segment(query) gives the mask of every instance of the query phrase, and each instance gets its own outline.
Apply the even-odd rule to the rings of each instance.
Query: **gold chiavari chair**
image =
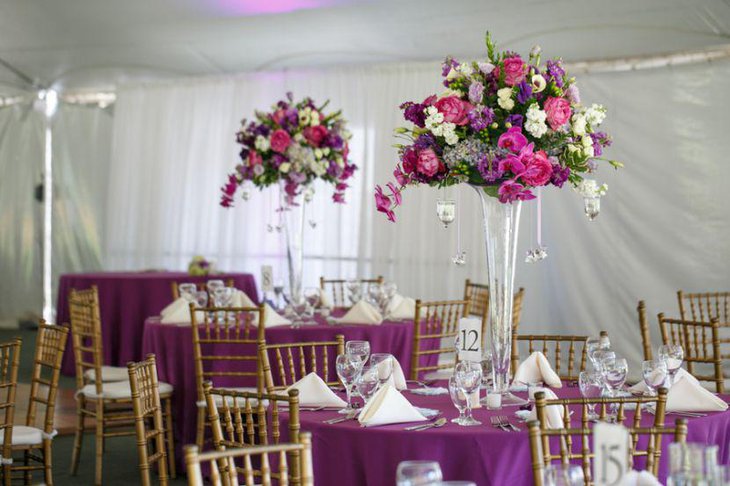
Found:
[[[22,471],[25,483],[30,485],[32,471],[44,470],[44,483],[49,486],[53,486],[52,461],[52,440],[56,433],[54,426],[54,415],[61,364],[69,331],[66,327],[47,324],[41,319],[37,333],[34,362],[31,380],[31,385],[25,426],[14,425],[12,433],[13,451],[24,451],[23,463],[13,463],[11,468],[13,472]],[[38,428],[37,417],[42,417],[42,425]],[[42,413],[38,410],[43,407]]]
[[[587,351],[585,343],[589,336],[547,335],[519,335],[513,331],[512,342],[511,367],[513,374],[520,363],[519,343],[527,343],[528,355],[536,351],[543,353],[561,380],[570,382],[578,380],[580,372],[586,370],[587,356]],[[579,361],[576,367],[576,354],[579,354]],[[567,357],[567,365],[563,366]],[[602,335],[606,332],[602,331]]]
[[[418,380],[421,372],[434,372],[454,367],[456,360],[454,345],[454,339],[458,331],[459,319],[469,315],[470,300],[460,300],[429,302],[424,302],[416,300],[410,380]],[[439,362],[435,365],[421,365],[421,357],[431,355],[437,355]],[[425,349],[424,341],[434,339],[439,341],[435,349]]]
[[[346,287],[346,283],[351,280],[345,279],[325,279],[325,277],[320,277],[320,289],[329,295],[332,299],[331,303],[333,307],[346,307],[349,305],[348,300],[348,295]],[[355,279],[361,284],[362,288],[363,296],[367,295],[368,290],[370,285],[382,285],[385,279],[381,276],[376,276],[378,277],[367,279]]]
[[[265,312],[263,304],[256,307],[237,307],[196,309],[194,304],[190,304],[193,346],[193,357],[195,366],[198,409],[196,435],[196,445],[202,450],[205,435],[206,415],[206,404],[203,386],[204,382],[211,381],[217,386],[224,386],[241,391],[259,391],[262,385],[260,365],[257,350],[260,343],[265,342],[264,333]]]
[[[488,285],[471,282],[470,278],[465,280],[464,300],[470,300],[469,315],[482,319],[482,336],[487,336],[488,317],[489,305],[489,289]],[[525,289],[521,287],[514,295],[513,300],[513,331],[517,330],[519,326]]]
[[[730,335],[726,332],[730,327],[730,292],[720,292],[686,293],[680,290],[677,293],[680,315],[681,319],[706,322],[710,322],[713,317],[719,322],[722,359],[730,359]]]
[[[314,372],[330,386],[339,386],[339,381],[334,373],[336,357],[345,352],[345,340],[344,335],[336,335],[334,341],[304,342],[277,344],[259,343],[259,357],[265,390],[269,393],[273,393],[284,390],[308,374]],[[331,374],[335,379],[330,379]]]
[[[300,430],[299,407],[299,390],[289,390],[287,395],[243,392],[212,387],[211,382],[205,382],[204,387],[209,419],[212,431],[214,449],[219,450],[260,445],[278,444],[282,442],[281,409],[288,415],[288,421],[286,442],[298,443]],[[302,484],[299,474],[299,456],[294,451],[289,458],[289,482],[294,485]],[[262,477],[262,471],[256,467],[253,472],[255,477]],[[281,483],[282,479],[278,473],[272,473],[272,478]],[[227,471],[224,463],[218,466],[221,471]],[[244,468],[238,467],[239,474],[245,474]]]
[[[713,317],[710,322],[702,322],[665,318],[661,312],[658,316],[662,337],[663,344],[676,344],[681,345],[684,351],[684,361],[687,367],[687,371],[701,381],[714,382],[716,393],[724,393],[724,379],[722,365],[722,357],[720,348],[719,329],[719,322]],[[695,370],[695,365],[702,367],[713,366],[713,374],[698,374],[701,372]]]
[[[87,290],[79,291],[72,289],[69,296],[69,312],[71,324],[71,334],[75,361],[77,390],[77,420],[74,446],[71,462],[71,475],[77,473],[85,429],[85,418],[90,417],[95,420],[95,484],[102,484],[103,453],[106,438],[129,436],[135,436],[131,385],[128,373],[125,381],[106,382],[104,377],[101,325],[97,290],[94,286]],[[159,382],[160,397],[164,405],[171,476],[175,478],[174,457],[174,444],[172,424],[172,406],[173,388],[169,383]],[[101,381],[90,378],[102,377]]]
[[[21,338],[16,338],[12,341],[0,343],[0,410],[4,410],[4,416],[0,425],[0,430],[2,434],[2,447],[0,457],[0,463],[2,467],[3,484],[7,486],[11,485],[12,449],[12,443],[14,428],[13,424],[16,398],[17,378],[20,358]]]
[[[653,358],[651,338],[649,327],[647,319],[645,302],[641,299],[638,303],[637,310],[643,350],[644,360],[652,360]]]
[[[137,363],[128,363],[129,380],[131,388],[135,425],[139,466],[142,486],[151,486],[150,469],[152,464],[157,463],[159,483],[164,486],[168,484],[168,461],[165,444],[165,429],[160,398],[155,355],[150,353],[145,361]],[[149,445],[154,443],[154,452],[150,454]]]
[[[301,432],[299,443],[290,443],[271,445],[264,445],[199,453],[198,447],[193,445],[185,447],[185,457],[188,475],[188,485],[193,486],[204,486],[200,463],[210,463],[210,483],[214,486],[239,486],[237,469],[228,465],[236,459],[242,459],[244,484],[250,486],[257,484],[268,486],[272,485],[271,472],[273,463],[278,470],[280,477],[286,477],[288,470],[287,454],[297,453],[300,458],[302,486],[314,486],[311,449],[311,434],[307,432]],[[254,482],[254,470],[252,466],[255,462],[261,464],[262,475],[260,484]],[[281,481],[279,486],[287,486],[288,482]],[[224,464],[224,468],[220,468],[219,464]]]
[[[624,425],[632,429],[630,448],[632,457],[646,457],[648,471],[656,476],[661,452],[660,437],[648,430],[663,430],[666,412],[667,388],[660,388],[656,396],[595,398],[546,399],[545,392],[535,392],[535,404],[537,419],[536,424],[541,436],[541,445],[542,454],[538,456],[544,465],[558,459],[567,462],[573,459],[584,459],[582,464],[587,484],[591,484],[590,477],[590,459],[593,455],[590,450],[591,433],[589,427],[589,405],[599,405],[599,420],[606,420],[609,407],[615,407],[616,422]],[[561,408],[562,428],[548,428],[548,407],[557,407]],[[640,424],[644,413],[643,406],[653,407],[654,420],[651,429],[643,429]],[[573,427],[571,422],[570,407],[581,406],[580,427]],[[551,452],[549,439],[551,435],[561,435],[560,448],[558,453]],[[630,424],[625,424],[626,417],[625,410],[627,406],[634,408],[634,415]],[[645,450],[639,448],[639,437],[647,434],[648,439]],[[574,435],[580,440],[580,450],[576,451],[573,445]],[[533,454],[533,467],[537,459]],[[529,430],[532,443],[532,429]],[[534,446],[531,442],[531,446],[534,454]]]
[[[177,300],[180,296],[179,285],[185,282],[171,282],[171,288],[173,300]],[[235,285],[234,279],[230,278],[223,281],[225,286],[233,288]],[[195,284],[199,291],[206,290],[206,286],[207,282],[199,282]],[[215,279],[215,276],[210,276],[210,280]]]
[[[591,466],[591,460],[594,456],[587,444],[591,441],[592,429],[585,427],[580,428],[542,429],[538,421],[530,421],[528,426],[532,463],[534,486],[543,486],[544,482],[543,478],[545,467],[557,460],[566,465],[571,458],[580,459],[584,473],[586,486],[592,486],[594,483],[590,476]],[[660,459],[662,437],[672,435],[675,442],[685,443],[687,433],[687,419],[678,419],[673,428],[661,427],[633,427],[629,428],[630,437],[645,436],[649,437],[649,446],[646,451],[647,461],[646,470],[650,472],[656,476]],[[571,448],[565,445],[574,439],[580,439],[585,448],[578,454],[570,454]],[[549,440],[552,437],[559,437],[559,451],[552,453]],[[632,459],[636,450],[632,449]]]

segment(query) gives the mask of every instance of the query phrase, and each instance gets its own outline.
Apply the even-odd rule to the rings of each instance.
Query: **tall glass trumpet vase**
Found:
[[[289,304],[285,312],[292,317],[292,325],[297,326],[302,323],[302,319],[307,309],[307,304],[302,291],[303,251],[304,230],[306,222],[305,218],[306,200],[302,195],[297,196],[293,202],[286,202],[285,193],[282,187],[281,191],[282,195],[280,208],[286,241],[289,278]]]
[[[488,271],[489,297],[489,323],[494,380],[493,389],[502,394],[502,406],[513,406],[526,404],[526,401],[510,393],[510,362],[511,352],[514,281],[519,224],[522,202],[502,203],[495,197],[489,195],[483,186],[472,186],[479,196],[482,208]]]

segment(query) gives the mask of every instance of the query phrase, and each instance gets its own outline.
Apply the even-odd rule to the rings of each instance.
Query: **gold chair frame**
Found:
[[[331,291],[328,295],[332,298],[332,307],[347,307],[347,293],[345,287],[346,282],[350,281],[350,279],[326,279],[323,275],[320,279],[320,289],[325,292],[328,292],[328,286]],[[381,276],[376,276],[378,277],[367,279],[353,279],[359,281],[363,285],[368,286],[374,284],[382,285],[385,279]]]
[[[0,343],[0,393],[2,397],[0,403],[0,410],[4,410],[4,416],[0,425],[0,429],[3,435],[0,462],[2,466],[3,485],[11,486],[12,474],[12,439],[16,398],[17,380],[22,340],[18,337],[10,341]]]
[[[259,343],[259,357],[263,382],[266,392],[271,394],[285,389],[311,372],[315,372],[330,386],[339,386],[338,379],[328,380],[330,368],[330,357],[329,348],[334,348],[334,354],[331,360],[332,369],[335,369],[335,361],[337,356],[345,353],[345,335],[337,334],[334,341],[302,342],[274,344]],[[322,351],[322,369],[318,370],[317,350]],[[270,353],[274,353],[276,360],[274,370],[270,360]],[[290,374],[287,379],[287,366]],[[286,357],[286,365],[283,358]]]
[[[469,316],[479,317],[482,321],[482,335],[486,338],[488,329],[489,303],[489,285],[477,283],[471,281],[470,279],[465,279],[464,300],[470,300]],[[525,291],[524,287],[520,287],[513,297],[513,315],[512,322],[513,332],[518,330],[521,318],[521,313]]]
[[[651,338],[649,326],[646,313],[646,306],[644,301],[640,300],[637,306],[637,310],[643,350],[644,360],[652,360],[653,358]]]
[[[173,300],[176,300],[180,297],[179,286],[182,283],[187,283],[175,281],[171,283],[171,291]],[[233,278],[229,278],[224,281],[225,286],[231,288],[235,287],[235,282]],[[206,290],[207,281],[205,282],[196,282],[197,291]],[[213,278],[207,280],[214,280],[215,275],[212,275]]]
[[[589,336],[547,335],[520,335],[513,331],[512,340],[511,367],[513,375],[520,363],[519,342],[527,342],[529,354],[537,351],[541,351],[551,364],[555,372],[561,380],[571,382],[578,380],[580,372],[585,371],[587,362],[587,351],[585,343]],[[563,354],[563,349],[562,344],[566,344],[568,348],[567,367],[567,372],[562,372]],[[580,354],[580,361],[577,370],[575,369],[576,359],[576,345],[583,345]],[[535,343],[539,344],[542,343],[542,346],[536,347]],[[553,352],[550,353],[551,346]]]

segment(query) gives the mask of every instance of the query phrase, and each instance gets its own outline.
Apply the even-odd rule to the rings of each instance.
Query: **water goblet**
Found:
[[[551,464],[546,466],[543,472],[543,484],[546,486],[583,486],[585,482],[584,474],[581,466],[573,464]]]
[[[363,399],[366,404],[369,401],[378,389],[380,384],[379,375],[377,368],[371,366],[370,368],[364,369],[357,379],[356,384],[356,391]]]
[[[362,370],[363,364],[358,356],[345,354],[339,354],[336,359],[336,368],[337,374],[345,389],[347,397],[347,407],[338,412],[342,414],[349,414],[355,410],[352,405],[352,394],[353,388],[358,377]]]
[[[276,279],[274,283],[273,289],[275,294],[276,300],[276,305],[277,309],[282,309],[281,301],[284,289],[284,282],[280,279]]]
[[[615,398],[625,383],[628,373],[628,367],[626,359],[622,358],[609,358],[611,357],[603,359],[601,363],[602,371],[605,383],[608,390],[608,395]],[[617,404],[611,404],[611,412],[612,420],[618,408]]]
[[[189,302],[193,302],[195,299],[195,293],[197,292],[197,288],[196,284],[192,283],[182,283],[178,285],[178,289],[180,297],[183,298]]]
[[[666,361],[662,359],[656,359],[654,360],[647,360],[642,362],[642,372],[644,381],[647,386],[649,396],[656,396],[658,388],[662,386],[665,382],[669,373],[667,366]]]
[[[456,212],[456,204],[455,200],[451,199],[438,199],[436,208],[437,212],[437,215],[440,221],[444,224],[444,228],[448,228],[448,225],[455,220]]]
[[[603,378],[600,372],[592,371],[594,372],[584,371],[579,374],[579,386],[581,394],[584,398],[600,398],[604,387]],[[590,403],[588,406],[588,420],[594,421],[598,419],[598,415],[595,411],[595,403]]]
[[[194,295],[194,301],[197,307],[203,308],[208,306],[209,298],[208,292],[204,290],[199,290]]]
[[[319,307],[320,301],[320,289],[315,287],[309,287],[304,289],[303,293],[304,297],[309,305],[313,308]]]
[[[596,364],[596,371],[602,372],[602,366],[604,361],[608,362],[617,358],[615,352],[608,350],[598,350],[593,353]]]
[[[485,387],[491,386],[493,379],[493,362],[492,353],[489,351],[485,351],[482,355],[481,363],[482,369],[482,386]]]
[[[481,366],[478,362],[462,361],[456,365],[454,374],[457,386],[467,399],[466,419],[459,425],[468,426],[480,425],[481,423],[472,417],[472,410],[470,398],[474,392],[478,392],[481,384],[482,376],[482,371]]]
[[[351,354],[359,356],[362,361],[364,366],[366,364],[370,355],[370,343],[367,341],[356,340],[346,341],[345,348],[346,354]]]
[[[398,464],[396,475],[396,486],[429,486],[442,480],[443,479],[441,469],[437,461],[404,461]]]
[[[229,287],[217,287],[214,291],[214,305],[217,307],[229,307],[233,294],[233,289]]]
[[[346,284],[348,292],[348,297],[352,305],[356,304],[357,302],[361,300],[362,296],[362,283],[358,280],[348,280]]]
[[[448,386],[449,392],[452,402],[459,412],[459,416],[451,420],[451,422],[461,425],[466,421],[466,417],[465,413],[467,405],[467,401],[466,397],[459,388],[456,381],[456,378],[453,374],[448,381]]]
[[[225,287],[225,283],[221,280],[217,279],[212,279],[214,280],[208,280],[206,283],[206,287],[210,295],[214,295],[217,288],[220,288]]]
[[[380,385],[381,387],[385,385],[392,376],[395,358],[391,354],[383,353],[374,353],[370,357],[371,366],[377,369]]]
[[[681,345],[673,344],[666,344],[661,346],[660,346],[658,354],[660,359],[664,360],[666,363],[668,372],[670,377],[669,384],[670,386],[674,384],[675,377],[681,366],[684,359],[684,353]]]

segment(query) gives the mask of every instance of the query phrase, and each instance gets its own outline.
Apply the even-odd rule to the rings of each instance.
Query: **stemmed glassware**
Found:
[[[215,294],[215,290],[219,288],[225,287],[225,283],[221,280],[217,279],[215,279],[207,281],[206,285],[209,295],[214,296]]]
[[[366,364],[370,355],[370,344],[368,341],[352,340],[346,342],[345,347],[346,354],[350,354],[354,355],[359,356],[362,361],[364,366]]]
[[[394,358],[391,354],[383,353],[374,353],[370,357],[371,366],[377,370],[380,387],[384,386],[392,376],[394,364]]]
[[[208,306],[209,298],[208,292],[204,290],[200,290],[195,293],[194,298],[195,303],[197,307],[202,308],[204,308]]]
[[[276,300],[276,309],[282,309],[282,299],[284,288],[284,282],[280,279],[276,279],[274,283],[273,289],[275,294]]]
[[[584,398],[600,398],[604,387],[603,378],[601,373],[594,371],[584,371],[579,374],[579,386],[581,394]],[[594,421],[598,419],[598,415],[595,411],[595,403],[590,403],[588,406],[588,420]]]
[[[583,470],[581,466],[573,464],[551,464],[546,466],[543,472],[543,484],[546,486],[582,486],[585,484],[585,480]]]
[[[669,382],[669,386],[673,385],[675,381],[675,377],[683,362],[684,358],[684,353],[681,345],[673,344],[667,344],[660,346],[658,354],[659,358],[665,361],[670,378]]]
[[[217,307],[229,307],[233,294],[233,288],[223,286],[215,288],[213,295],[214,305]]]
[[[319,305],[321,296],[319,288],[312,287],[304,288],[303,295],[307,304],[307,309],[306,314],[308,318],[312,324],[317,324],[313,319],[315,310]]]
[[[625,383],[628,373],[628,366],[627,361],[623,358],[616,358],[615,356],[604,358],[601,362],[601,368],[605,384],[608,391],[608,396],[612,397],[616,397],[623,387]],[[611,412],[612,416],[617,408],[616,404],[612,404]]]
[[[662,359],[656,359],[652,360],[643,361],[642,366],[642,372],[644,381],[648,388],[649,396],[657,396],[657,389],[664,384],[669,374],[666,361]]]
[[[451,420],[452,423],[463,425],[467,418],[465,412],[467,405],[467,397],[462,393],[457,384],[455,375],[452,375],[448,381],[448,387],[450,396],[453,403],[459,412],[459,416]]]
[[[358,395],[362,397],[366,404],[378,389],[380,384],[378,369],[371,366],[371,367],[364,369],[357,379],[356,384],[356,390]]]
[[[357,302],[361,300],[362,296],[362,283],[358,280],[348,280],[346,284],[348,292],[348,297],[352,305],[356,304]]]
[[[428,486],[433,485],[439,482],[443,479],[441,469],[437,461],[403,461],[398,466],[396,474],[396,486]]]
[[[596,360],[595,353],[602,351],[610,351],[610,341],[608,336],[604,335],[599,337],[589,337],[586,341],[586,352],[591,363],[595,371],[597,371],[599,362]]]
[[[195,295],[197,291],[197,286],[193,283],[182,283],[178,285],[178,289],[180,297],[183,298],[189,302],[195,302]]]
[[[460,392],[464,394],[466,401],[466,416],[460,425],[467,426],[480,425],[481,423],[472,417],[472,409],[470,397],[479,390],[482,379],[482,369],[480,363],[468,361],[461,361],[456,365],[454,375],[456,384]]]
[[[390,307],[394,297],[397,293],[397,285],[393,282],[386,282],[382,285],[383,301],[381,308],[381,315],[384,317],[389,313]]]
[[[363,363],[359,356],[346,354],[339,354],[336,359],[336,368],[337,374],[345,389],[347,397],[347,407],[338,412],[342,414],[349,414],[355,410],[352,405],[352,392],[358,377],[362,371],[363,367]]]
[[[448,228],[448,225],[454,221],[456,216],[456,204],[455,200],[451,199],[438,199],[436,208],[437,214],[440,221],[444,224],[444,228]]]

